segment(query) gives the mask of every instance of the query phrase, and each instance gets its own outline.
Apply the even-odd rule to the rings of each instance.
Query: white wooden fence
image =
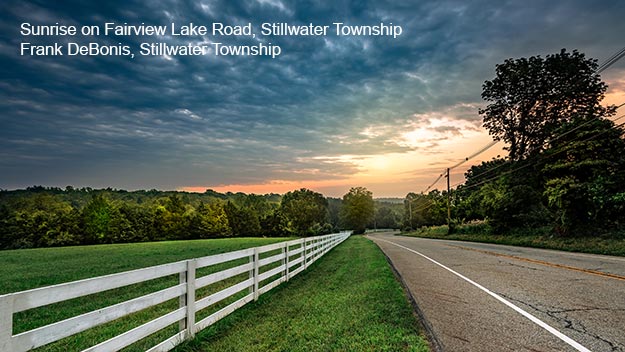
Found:
[[[179,332],[154,346],[147,351],[169,351],[184,340],[193,338],[195,333],[205,328],[283,282],[298,274],[331,249],[349,237],[349,231],[330,235],[306,238],[161,265],[40,288],[0,296],[0,351],[27,351],[59,340],[176,298],[179,302],[179,308],[89,348],[83,351],[116,351],[178,322]],[[179,284],[165,289],[14,335],[13,330],[14,313],[151,280],[175,274],[179,274]],[[196,301],[196,290],[249,271],[249,278],[229,286]],[[249,293],[197,322],[196,313],[247,289]],[[195,270],[248,257],[247,263],[197,278]],[[261,254],[274,251],[279,253],[265,256]],[[277,277],[267,284],[261,285],[272,277]]]

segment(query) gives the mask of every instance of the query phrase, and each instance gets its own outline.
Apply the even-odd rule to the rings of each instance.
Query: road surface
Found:
[[[443,351],[625,351],[625,258],[476,243],[395,236],[389,233],[368,235],[387,255],[411,293],[435,341]]]

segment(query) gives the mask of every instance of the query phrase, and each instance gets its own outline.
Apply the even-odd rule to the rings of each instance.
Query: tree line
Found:
[[[495,139],[506,142],[507,157],[499,157],[472,167],[465,174],[466,182],[450,193],[452,219],[447,219],[447,192],[433,191],[426,195],[411,193],[405,198],[404,213],[404,226],[408,228],[449,223],[453,232],[453,225],[473,220],[485,221],[489,232],[499,234],[540,229],[557,236],[622,236],[625,232],[625,145],[623,124],[616,124],[612,118],[616,113],[617,106],[601,106],[607,87],[597,73],[597,62],[576,51],[568,52],[563,49],[559,54],[507,60],[496,67],[496,78],[484,83],[482,97],[489,104],[479,112],[483,117],[483,125]]]
[[[204,193],[196,193],[152,190],[130,191],[111,189],[74,188],[69,186],[64,189],[51,187],[34,186],[23,190],[0,190],[0,249],[7,249],[170,240],[252,236],[312,236],[326,234],[345,229],[363,232],[367,226],[375,226],[375,220],[386,227],[399,227],[399,211],[396,204],[394,210],[389,210],[390,204],[384,203],[376,206],[371,192],[361,187],[352,188],[343,198],[326,198],[322,194],[306,189],[294,190],[283,195],[275,194],[262,195],[238,193],[220,193],[208,190]]]

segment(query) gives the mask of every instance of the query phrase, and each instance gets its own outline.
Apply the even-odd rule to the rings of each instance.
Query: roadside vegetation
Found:
[[[235,239],[221,239],[153,242],[132,244],[124,244],[81,246],[3,251],[0,256],[0,294],[4,294],[72,281],[110,274],[183,260],[200,257],[279,242],[289,240],[294,238],[237,238]]]
[[[419,330],[416,318],[401,286],[394,276],[382,252],[374,243],[360,236],[352,236],[314,264],[305,272],[291,281],[260,297],[259,301],[236,311],[213,326],[199,333],[195,340],[179,347],[177,351],[403,351],[427,351],[428,347],[425,339]]]
[[[416,237],[468,241],[499,244],[530,247],[608,255],[625,256],[625,237],[605,236],[566,237],[554,235],[550,227],[537,228],[532,230],[526,229],[511,231],[505,234],[493,234],[486,222],[474,222],[455,226],[451,234],[447,225],[424,227],[411,232],[405,232],[401,235]]]

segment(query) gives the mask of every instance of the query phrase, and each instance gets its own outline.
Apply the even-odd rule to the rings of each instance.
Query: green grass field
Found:
[[[240,309],[211,327],[199,333],[195,340],[179,347],[176,351],[428,351],[426,340],[420,335],[416,318],[401,286],[394,276],[383,254],[375,244],[361,236],[353,236],[320,259],[307,270],[289,282],[260,297],[259,301]]]
[[[144,243],[120,244],[13,250],[0,251],[0,294],[13,292],[104,275],[136,269],[188,259],[195,258],[241,249],[259,246],[292,239],[293,238],[233,238],[227,239],[152,242]]]
[[[279,242],[288,238],[233,238],[222,239],[141,243],[53,248],[0,251],[0,294],[14,292],[156,265]],[[18,333],[111,305],[178,284],[178,275],[173,275],[153,280],[18,313],[14,315],[14,333]],[[38,351],[72,351],[86,348],[178,308],[178,301],[174,299],[156,306],[42,347]],[[172,326],[125,349],[129,351],[143,351],[177,332],[177,326]],[[236,277],[210,286],[198,293],[198,298],[217,291],[240,278]],[[198,270],[198,274],[202,275],[221,270],[223,266],[218,265],[210,268]],[[230,301],[226,301],[212,309],[208,309],[200,318],[209,314]],[[232,266],[243,262],[231,262]]]

